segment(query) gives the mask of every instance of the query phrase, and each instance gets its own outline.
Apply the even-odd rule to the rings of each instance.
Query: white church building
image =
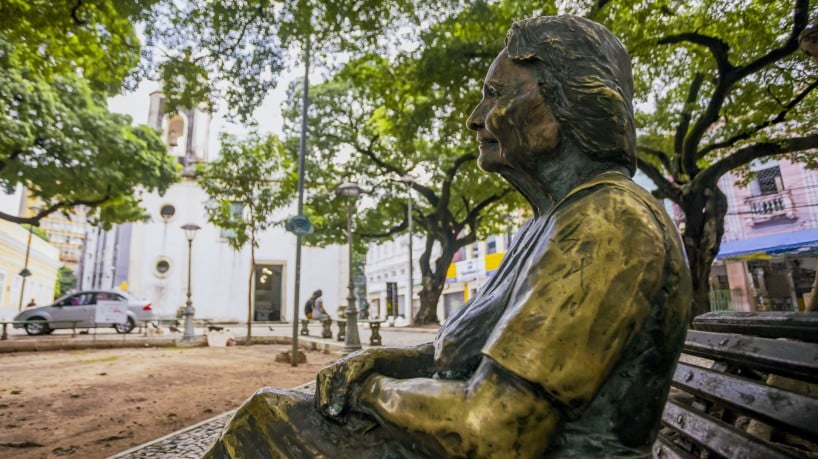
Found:
[[[163,195],[148,193],[142,196],[142,205],[151,216],[148,222],[119,225],[108,232],[91,231],[86,239],[79,289],[125,287],[136,296],[150,300],[156,313],[162,317],[175,316],[178,309],[186,304],[189,281],[195,317],[224,321],[247,322],[249,297],[252,322],[291,321],[295,298],[296,264],[296,237],[279,226],[259,234],[259,244],[252,267],[249,246],[236,253],[228,244],[224,231],[207,221],[205,206],[208,198],[197,182],[193,172],[196,163],[208,161],[210,114],[196,110],[186,110],[172,116],[163,113],[163,95],[157,91],[150,95],[149,124],[162,132],[171,153],[183,167],[183,178]],[[348,281],[348,249],[338,245],[325,248],[302,247],[299,304],[299,314],[303,317],[303,304],[315,289],[323,289],[325,308],[336,317],[338,306],[346,304],[346,285]],[[200,227],[190,245],[181,226],[190,223]],[[297,213],[293,207],[281,210],[283,218]],[[250,272],[256,272],[251,283]]]

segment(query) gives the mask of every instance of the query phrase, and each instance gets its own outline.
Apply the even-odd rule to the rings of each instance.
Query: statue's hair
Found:
[[[622,43],[605,27],[592,21],[571,15],[541,17],[515,22],[508,31],[505,42],[509,58],[518,63],[533,66],[543,99],[561,126],[563,141],[568,140],[593,158],[603,162],[626,166],[633,175],[636,167],[634,115],[632,105],[633,87],[630,58]]]

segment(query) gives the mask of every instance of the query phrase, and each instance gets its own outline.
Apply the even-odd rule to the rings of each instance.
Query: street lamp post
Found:
[[[358,333],[356,299],[354,292],[353,275],[353,250],[352,217],[355,203],[362,190],[357,184],[351,183],[345,183],[338,186],[335,191],[336,195],[350,198],[347,204],[347,231],[349,251],[349,275],[348,290],[346,314],[347,318],[347,328],[343,353],[350,353],[361,349],[360,339]]]
[[[31,243],[32,239],[33,225],[29,224],[29,228],[24,263],[24,267],[19,274],[22,278],[21,286],[18,305],[18,311],[22,311],[22,308],[27,278],[31,275],[31,271],[28,268],[29,259]],[[36,215],[41,208],[34,206],[28,208],[31,212],[31,213]]]
[[[197,224],[188,223],[180,227],[184,230],[188,243],[188,268],[187,291],[187,297],[186,306],[183,311],[184,325],[183,341],[191,341],[195,338],[193,321],[194,313],[194,309],[192,306],[191,293],[192,243],[196,233],[200,228]]]
[[[407,319],[410,325],[414,322],[413,299],[413,239],[412,216],[412,185],[414,182],[414,177],[408,174],[406,174],[400,179],[407,184],[408,198],[408,252],[409,256],[408,263],[408,274],[407,305]],[[397,311],[395,311],[395,320],[397,320]]]

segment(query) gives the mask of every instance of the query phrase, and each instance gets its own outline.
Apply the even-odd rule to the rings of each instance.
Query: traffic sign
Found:
[[[286,224],[286,229],[291,232],[298,236],[304,236],[312,233],[314,229],[308,217],[301,215],[297,215],[289,218]]]

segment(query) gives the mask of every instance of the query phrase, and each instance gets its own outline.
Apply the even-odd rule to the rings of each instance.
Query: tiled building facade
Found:
[[[725,219],[725,230],[721,248],[711,276],[711,302],[714,309],[728,309],[749,311],[760,310],[802,310],[815,278],[818,243],[818,172],[807,169],[804,165],[783,160],[754,163],[751,167],[756,177],[748,183],[742,183],[736,175],[725,175],[718,184],[728,198],[728,212]]]

